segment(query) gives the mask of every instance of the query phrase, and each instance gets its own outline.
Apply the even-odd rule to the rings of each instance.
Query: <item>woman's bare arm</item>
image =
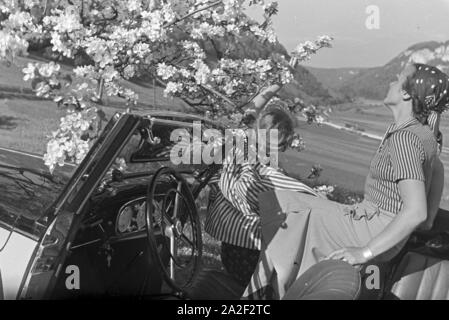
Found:
[[[256,113],[260,112],[270,99],[282,88],[282,84],[274,84],[264,89],[254,98],[252,102],[253,104],[251,107],[255,109]]]
[[[277,92],[279,92],[283,85],[279,83],[276,83],[262,90],[252,101],[250,107],[251,108],[255,109],[257,115],[260,113],[271,98],[276,95]],[[297,59],[295,58],[291,58],[289,65],[293,68],[295,68],[297,64]]]
[[[370,241],[367,246],[371,251],[374,257],[385,252],[398,244],[407,237],[422,223],[427,219],[427,205],[425,189],[425,185],[423,181],[413,180],[401,180],[398,184],[401,197],[403,202],[403,206],[401,210],[390,224],[379,234]]]
[[[384,253],[398,244],[409,236],[427,217],[427,206],[424,181],[407,179],[399,181],[399,189],[403,203],[403,207],[391,223],[386,226],[385,229],[376,236],[364,247],[349,247],[340,249],[333,252],[326,258],[330,259],[342,259],[353,265],[359,265],[365,263],[374,257]]]
[[[435,160],[433,169],[432,173],[432,177],[430,190],[428,196],[428,201],[427,218],[425,222],[419,227],[424,230],[429,230],[432,228],[434,220],[438,212],[443,191],[444,187],[444,166],[442,162],[438,156]]]

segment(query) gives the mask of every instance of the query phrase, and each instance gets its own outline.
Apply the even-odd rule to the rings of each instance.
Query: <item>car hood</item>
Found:
[[[20,225],[25,229],[33,227],[34,222],[43,216],[47,207],[49,207],[61,191],[65,182],[63,177],[54,177],[47,173],[41,170],[30,168],[14,166],[0,162],[0,224],[20,229]]]

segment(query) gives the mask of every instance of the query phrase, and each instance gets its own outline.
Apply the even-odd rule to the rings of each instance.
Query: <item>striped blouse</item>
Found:
[[[436,156],[437,150],[437,143],[434,134],[427,125],[422,125],[417,119],[412,119],[399,126],[391,125],[388,129],[378,149],[371,162],[370,169],[365,186],[365,199],[372,202],[381,209],[391,213],[396,214],[401,210],[403,204],[400,195],[398,184],[400,180],[407,179],[424,181],[427,193],[430,188],[433,161]]]
[[[261,241],[260,218],[258,199],[258,194],[262,192],[277,189],[292,190],[300,192],[305,192],[316,195],[314,190],[297,180],[287,176],[278,170],[266,165],[245,163],[243,164],[233,164],[233,161],[228,161],[223,167],[221,173],[213,178],[210,183],[211,191],[209,202],[208,213],[205,224],[205,231],[218,240],[234,245],[251,249],[261,250]]]

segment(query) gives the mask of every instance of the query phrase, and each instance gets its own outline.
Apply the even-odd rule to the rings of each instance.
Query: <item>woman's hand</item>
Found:
[[[424,223],[420,225],[417,229],[417,231],[425,231],[423,232],[430,231],[433,227],[433,221],[425,221]]]
[[[342,260],[352,265],[358,265],[366,263],[369,260],[364,256],[367,256],[363,253],[365,252],[366,248],[352,247],[347,247],[349,248],[345,248],[337,250],[332,253],[328,256],[325,258],[327,259]]]
[[[277,83],[273,84],[267,88],[261,90],[257,96],[252,99],[252,100],[245,109],[246,110],[253,109],[254,117],[257,118],[259,114],[264,108],[270,99],[275,96],[277,92],[281,89],[283,85],[279,76]],[[288,64],[291,68],[295,69],[298,63],[298,58],[292,56]]]

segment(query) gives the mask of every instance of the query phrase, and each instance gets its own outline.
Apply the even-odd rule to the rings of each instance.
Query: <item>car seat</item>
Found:
[[[324,260],[312,266],[294,282],[284,295],[283,300],[356,300],[360,293],[361,281],[359,272],[356,268],[345,262],[340,260]]]
[[[325,260],[313,266],[297,279],[287,291],[283,298],[285,300],[356,300],[360,291],[360,275],[357,269],[345,262],[337,260]],[[245,289],[230,275],[224,271],[211,269],[203,269],[199,273],[194,284],[187,291],[188,298],[196,300],[236,300],[240,299]]]
[[[449,260],[444,260],[440,258],[414,252],[410,252],[405,255],[395,273],[393,284],[391,290],[391,297],[395,299],[408,300],[449,300]]]

